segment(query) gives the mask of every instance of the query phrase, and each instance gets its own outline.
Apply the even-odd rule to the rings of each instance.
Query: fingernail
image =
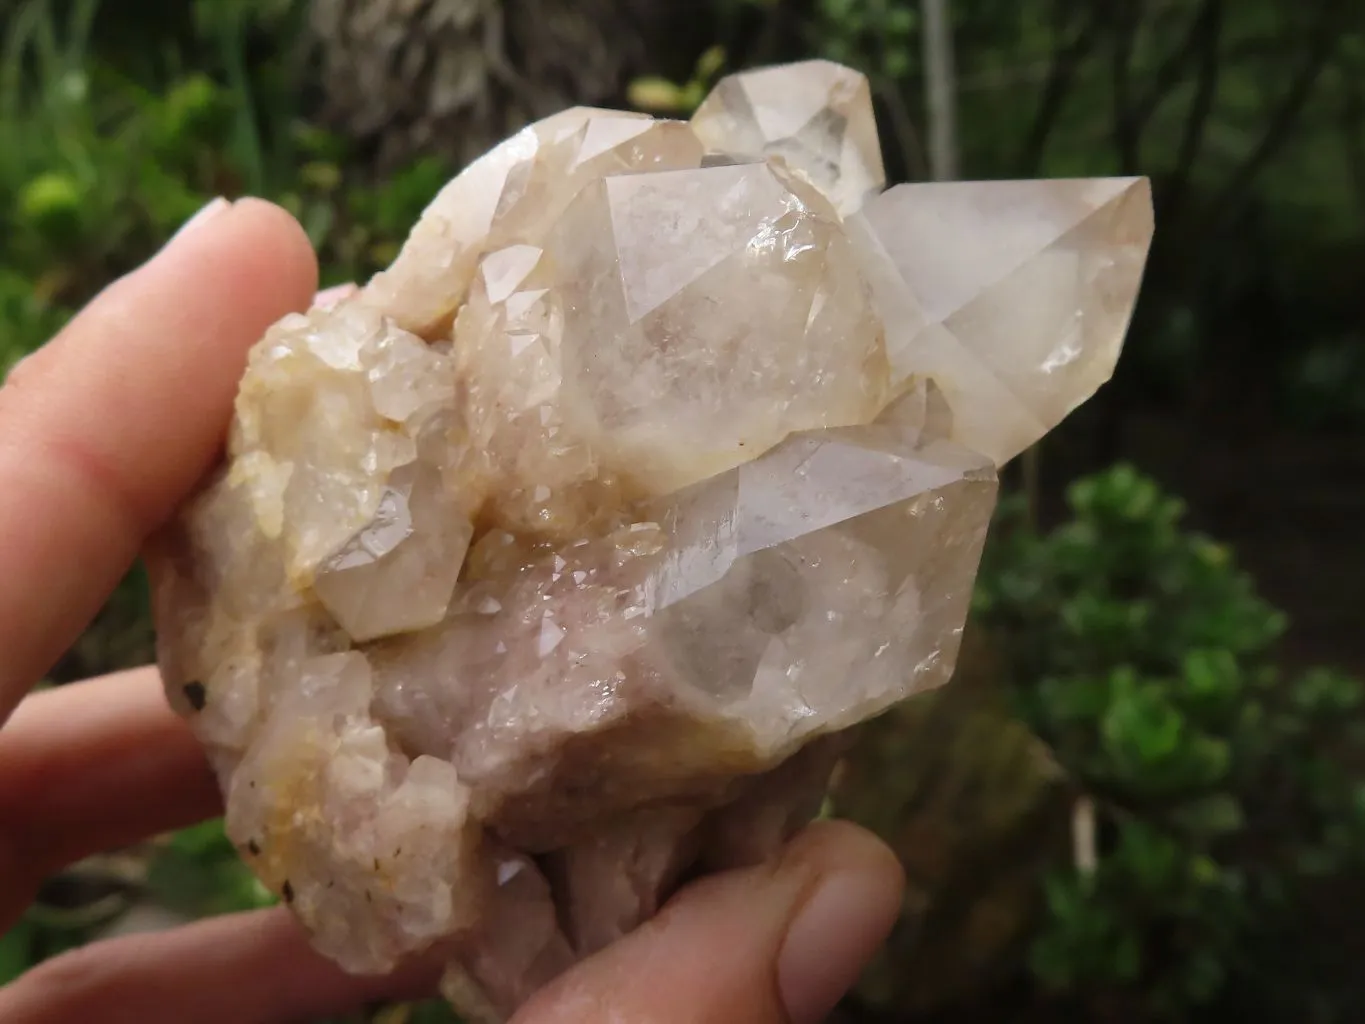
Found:
[[[331,287],[318,292],[313,298],[313,308],[330,309],[356,292],[358,288],[354,283],[348,283]]]
[[[167,243],[173,242],[183,237],[193,229],[201,226],[231,206],[230,202],[225,197],[217,197],[208,203],[192,216],[181,226]]]
[[[790,923],[778,960],[778,989],[792,1024],[817,1024],[826,1018],[857,981],[863,969],[887,935],[900,910],[884,879],[870,873],[838,871],[821,880]]]

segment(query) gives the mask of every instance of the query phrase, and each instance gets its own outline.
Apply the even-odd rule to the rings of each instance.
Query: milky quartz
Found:
[[[469,167],[434,199],[392,267],[337,307],[284,318],[254,348],[240,388],[225,466],[169,530],[156,574],[161,664],[171,700],[203,741],[226,792],[228,832],[263,881],[290,903],[321,951],[353,972],[381,972],[419,952],[444,959],[446,996],[474,1020],[503,1020],[540,985],[646,920],[682,878],[764,858],[815,813],[849,727],[950,677],[996,492],[995,468],[1040,438],[1110,376],[1132,311],[1153,226],[1147,182],[1134,179],[900,185],[886,191],[867,81],[836,64],[812,62],[736,75],[721,82],[690,124],[610,111],[571,109],[524,130]]]

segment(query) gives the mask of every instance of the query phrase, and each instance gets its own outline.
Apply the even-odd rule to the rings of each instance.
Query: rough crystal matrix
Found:
[[[292,905],[322,951],[353,971],[380,971],[429,948],[448,958],[445,993],[469,1015],[499,1021],[553,975],[641,923],[682,875],[762,858],[815,812],[845,729],[950,676],[995,493],[995,468],[1041,437],[1111,374],[1134,303],[1153,226],[1148,186],[1142,179],[885,185],[867,82],[840,66],[816,61],[726,78],[688,124],[602,110],[571,109],[520,132],[468,168],[435,198],[392,267],[338,307],[284,318],[256,345],[240,388],[226,465],[171,529],[156,583],[162,666],[171,699],[205,743],[227,794],[227,830],[261,878]]]

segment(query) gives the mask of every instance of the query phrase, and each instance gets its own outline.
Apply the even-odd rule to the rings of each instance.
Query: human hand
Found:
[[[146,543],[218,458],[247,349],[277,318],[312,302],[318,273],[306,235],[288,214],[260,200],[210,207],[148,263],[98,296],[58,337],[15,369],[0,392],[0,762],[0,934],[14,924],[45,876],[79,858],[222,813],[218,791],[198,743],[166,704],[155,669],[145,668],[24,696],[88,622]],[[682,891],[654,921],[564,976],[519,1013],[514,1024],[739,1022],[813,1024],[831,1009],[889,930],[900,908],[901,872],[890,852],[872,836],[849,825],[823,823],[806,830],[774,864],[706,879]],[[431,964],[416,963],[389,978],[351,978],[313,952],[288,911],[280,908],[207,920],[171,931],[106,940],[50,960],[0,991],[0,1021],[11,1024],[202,1022],[228,1024],[301,1020],[350,1010],[378,998],[422,996],[435,985]]]

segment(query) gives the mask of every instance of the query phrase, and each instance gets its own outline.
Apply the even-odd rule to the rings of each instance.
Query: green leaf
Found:
[[[158,146],[173,159],[181,161],[191,156],[197,147],[205,143],[220,144],[226,140],[233,124],[231,102],[217,83],[206,74],[197,73],[177,83],[169,90],[156,113]]]
[[[1130,931],[1119,934],[1113,957],[1112,971],[1115,979],[1125,983],[1135,981],[1141,973],[1142,963],[1142,949],[1139,935],[1135,932]]]
[[[884,59],[884,69],[887,76],[893,79],[904,79],[911,73],[913,66],[911,56],[904,48],[893,48],[886,53]]]
[[[1186,831],[1200,837],[1217,837],[1227,835],[1244,828],[1245,818],[1240,801],[1230,794],[1220,793],[1198,799],[1182,805],[1172,812],[1171,817],[1174,824]]]
[[[300,171],[300,180],[306,187],[318,192],[327,193],[336,191],[342,185],[342,175],[338,166],[334,163],[323,161],[313,161],[304,165]]]
[[[639,110],[667,113],[677,112],[684,109],[684,88],[664,78],[655,76],[644,76],[631,82],[627,90],[627,98],[631,106]]]
[[[1293,683],[1293,699],[1297,707],[1307,714],[1333,716],[1359,708],[1365,698],[1365,689],[1358,680],[1337,671],[1319,668],[1308,672]]]
[[[722,71],[727,59],[726,48],[718,44],[707,49],[700,57],[696,65],[695,78],[703,82],[710,82]]]
[[[1184,962],[1183,974],[1185,991],[1196,1005],[1205,1003],[1211,1000],[1225,980],[1226,968],[1218,955],[1208,950],[1192,950]]]
[[[1151,763],[1168,758],[1175,752],[1180,741],[1184,723],[1179,711],[1169,704],[1156,688],[1146,687],[1117,695],[1104,717],[1102,728],[1107,745],[1117,759]]]
[[[372,216],[373,226],[377,232],[391,239],[395,244],[403,239],[411,226],[448,180],[451,170],[443,160],[436,158],[425,158],[392,175],[385,186],[375,194]]]
[[[222,819],[214,819],[181,830],[172,836],[171,845],[176,851],[196,859],[205,859],[236,853],[224,830]]]
[[[39,175],[25,186],[18,200],[16,215],[19,222],[35,231],[53,245],[67,245],[80,236],[87,193],[82,184],[70,173],[53,171]]]
[[[22,919],[7,932],[0,935],[0,988],[16,979],[32,965],[34,926],[28,921]]]
[[[461,1024],[460,1018],[453,1011],[448,1004],[440,1000],[430,1000],[413,1007],[409,1020],[409,1024]]]

